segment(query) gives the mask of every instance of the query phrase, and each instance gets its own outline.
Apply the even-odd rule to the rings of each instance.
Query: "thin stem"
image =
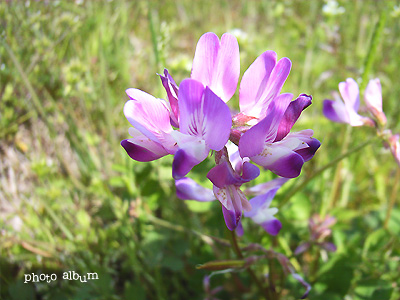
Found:
[[[391,195],[386,214],[386,217],[384,223],[384,228],[386,229],[388,228],[388,224],[391,217],[391,213],[395,203],[396,196],[398,195],[398,191],[400,178],[400,168],[397,168],[395,181],[394,184]]]
[[[370,44],[367,56],[364,64],[364,68],[362,76],[362,81],[360,87],[360,91],[363,91],[367,84],[368,76],[371,71],[374,59],[376,55],[378,45],[384,29],[386,20],[387,18],[387,14],[388,8],[384,8],[381,13],[378,21],[374,29],[373,35]]]
[[[339,195],[339,192],[342,181],[342,170],[343,160],[337,164],[331,191],[331,193],[330,197],[327,208],[326,206],[321,217],[325,216],[326,210],[326,209],[329,211],[331,207],[334,207],[336,203],[337,199]],[[352,127],[348,126],[346,130],[344,141],[342,145],[341,154],[345,153],[348,150],[350,138],[351,137]]]
[[[246,269],[250,276],[256,284],[258,287],[261,293],[265,295],[265,298],[268,300],[272,300],[272,299],[269,293],[269,289],[266,290],[253,271],[250,267],[246,267],[248,268]],[[238,258],[243,259],[244,257],[238,244],[235,231],[230,231],[232,236],[231,241],[232,246]]]
[[[326,170],[332,167],[345,158],[371,144],[376,140],[376,137],[374,137],[341,155],[336,158],[329,163],[319,169],[308,177],[306,177],[303,181],[295,187],[288,193],[287,193],[285,198],[280,202],[279,207],[280,208],[284,206],[290,199],[291,197],[301,190],[313,179]]]
[[[214,241],[219,243],[220,244],[225,246],[229,246],[229,241],[221,238],[216,237],[203,234],[195,230],[188,229],[183,226],[174,224],[169,222],[165,220],[160,219],[149,214],[145,217],[149,220],[148,221],[156,225],[176,231],[181,232],[185,232],[193,234],[199,236],[206,243],[210,245],[214,245]]]

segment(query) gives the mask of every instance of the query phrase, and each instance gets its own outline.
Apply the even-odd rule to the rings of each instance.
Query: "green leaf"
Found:
[[[242,268],[245,266],[246,262],[245,260],[218,260],[214,261],[211,261],[201,265],[196,266],[197,269],[202,269],[215,271],[216,270],[223,270],[235,268]]]
[[[363,251],[363,257],[367,256],[368,252],[381,249],[385,244],[388,238],[389,240],[390,236],[384,228],[380,228],[380,229],[374,231],[370,234],[367,237],[364,244]]]

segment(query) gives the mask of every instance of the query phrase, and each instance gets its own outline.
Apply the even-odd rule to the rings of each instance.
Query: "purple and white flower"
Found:
[[[358,112],[360,104],[359,93],[359,89],[358,85],[354,79],[349,78],[344,82],[339,82],[339,90],[343,100],[342,102],[340,99],[332,100],[324,100],[323,105],[323,112],[326,117],[332,121],[342,123],[347,123],[353,126],[364,126],[362,125],[374,126],[374,122],[370,118],[359,115]],[[374,94],[373,87],[370,87],[370,92]],[[375,104],[375,100],[370,102]],[[370,95],[368,98],[372,100]]]
[[[259,194],[250,200],[251,207],[253,208],[249,211],[244,213],[244,216],[252,219],[256,223],[263,227],[265,231],[274,236],[278,234],[282,227],[281,222],[273,216],[278,212],[278,208],[271,208],[270,205],[278,189],[289,179],[285,178],[278,178],[273,180],[266,183],[255,186],[246,190],[245,193],[254,193]]]
[[[186,79],[181,83],[178,96],[179,110],[179,130],[173,130],[170,121],[170,112],[166,103],[142,91],[135,89],[128,89],[127,93],[131,100],[126,103],[124,109],[125,116],[134,128],[130,130],[131,139],[123,140],[121,144],[132,159],[140,161],[151,161],[169,154],[175,154],[172,171],[175,179],[184,177],[193,167],[205,159],[211,149],[217,151],[221,150],[228,140],[232,123],[229,107],[207,87],[204,87],[201,83],[191,79]]]
[[[217,35],[211,32],[208,32],[201,36],[196,47],[191,74],[191,78],[200,82],[207,86],[225,102],[227,102],[234,94],[236,90],[240,71],[240,60],[238,43],[235,37],[228,33],[223,34],[220,41]]]
[[[252,161],[282,177],[293,178],[298,176],[304,163],[312,158],[317,150],[320,146],[320,142],[316,139],[312,138],[313,132],[311,129],[290,133],[292,127],[299,117],[302,111],[311,104],[311,96],[303,94],[291,102],[292,94],[281,94],[272,100],[268,106],[267,115],[259,122],[244,133],[239,142],[239,152],[242,157],[249,157]]]
[[[384,113],[382,109],[382,91],[380,81],[378,78],[369,81],[364,94],[364,100],[366,104],[368,109],[371,113],[377,120],[380,125],[382,126],[386,125],[387,121],[386,115]]]

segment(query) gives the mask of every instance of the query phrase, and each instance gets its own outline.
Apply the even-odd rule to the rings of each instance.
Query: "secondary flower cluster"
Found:
[[[302,94],[294,100],[292,94],[287,93],[279,94],[291,68],[291,61],[287,58],[281,58],[278,62],[276,52],[266,51],[257,58],[244,74],[240,83],[239,96],[240,112],[234,115],[226,104],[236,92],[240,71],[239,47],[235,36],[225,33],[220,40],[214,33],[206,33],[199,40],[196,49],[190,78],[183,80],[178,86],[166,69],[160,77],[167,94],[167,101],[156,98],[140,90],[131,88],[126,91],[129,98],[124,108],[124,114],[133,127],[129,129],[130,139],[123,140],[121,144],[131,158],[143,162],[155,160],[169,154],[174,155],[172,167],[172,176],[176,180],[177,194],[181,199],[191,199],[201,201],[219,199],[227,226],[230,230],[240,227],[241,214],[251,218],[271,234],[278,234],[282,224],[273,216],[277,212],[277,208],[269,208],[270,203],[279,187],[288,179],[299,176],[303,163],[311,159],[320,145],[319,141],[312,137],[313,133],[311,129],[295,132],[289,132],[304,109],[311,104],[311,96]],[[210,152],[214,149],[216,166],[208,172],[207,177],[213,184],[213,191],[207,190],[186,176],[194,166],[206,159]],[[250,161],[282,177],[268,183],[242,192],[241,186],[259,176],[260,169]],[[256,196],[248,202],[246,194],[252,194]]]
[[[382,107],[382,91],[380,81],[378,78],[370,80],[364,93],[364,101],[369,112],[373,118],[371,118],[359,115],[358,112],[360,105],[359,88],[355,80],[349,77],[345,82],[339,82],[339,90],[342,97],[343,101],[337,96],[335,101],[329,100],[324,100],[323,105],[323,112],[326,117],[334,122],[347,123],[353,126],[361,126],[365,125],[379,128],[378,133],[389,147],[396,161],[400,165],[400,149],[399,134],[392,134],[391,130],[383,130],[387,123],[387,119]]]

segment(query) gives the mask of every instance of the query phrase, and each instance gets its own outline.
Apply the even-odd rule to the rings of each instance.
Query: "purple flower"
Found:
[[[304,163],[312,158],[317,150],[320,146],[320,142],[316,139],[312,138],[313,132],[311,129],[293,133],[289,133],[292,127],[299,117],[302,111],[311,104],[311,96],[303,94],[291,102],[292,94],[282,94],[270,101],[266,116],[242,135],[239,142],[239,150],[241,157],[248,157],[254,162],[282,177],[292,178],[298,176]]]
[[[222,210],[226,224],[229,230],[234,230],[239,224],[242,215],[242,211],[251,211],[251,206],[244,193],[240,190],[240,186],[244,183],[252,180],[259,176],[260,173],[259,168],[246,161],[243,165],[243,170],[241,175],[235,172],[229,162],[224,161],[217,165],[208,172],[207,177],[214,185],[213,190],[216,197],[222,205]]]
[[[332,100],[324,100],[323,105],[323,112],[326,117],[331,120],[335,122],[343,123],[347,123],[353,126],[361,126],[363,125],[374,126],[374,122],[370,118],[364,117],[358,114],[360,104],[359,95],[359,89],[357,84],[354,79],[349,78],[344,82],[339,82],[339,90],[343,100],[343,103],[340,99]],[[371,92],[373,89],[371,85],[370,90]]]
[[[368,109],[371,113],[377,120],[380,125],[382,126],[386,125],[387,121],[386,117],[382,109],[382,93],[380,81],[377,77],[376,79],[374,79],[370,80],[365,91],[364,96],[364,100],[366,104]]]
[[[168,154],[175,154],[172,173],[175,179],[182,178],[197,164],[204,160],[211,149],[218,151],[222,149],[228,140],[232,123],[229,107],[207,87],[204,87],[201,83],[191,79],[186,79],[181,83],[178,96],[179,110],[179,130],[174,130],[171,125],[170,120],[171,113],[166,103],[142,91],[135,89],[128,89],[127,93],[131,100],[126,103],[124,109],[125,116],[134,128],[130,133],[133,138],[120,142],[128,154],[133,160],[143,161],[149,161],[157,159]]]
[[[193,180],[187,177],[175,180],[176,191],[177,197],[183,200],[194,200],[202,202],[207,202],[216,200],[213,191],[202,186],[198,184]]]
[[[399,134],[395,134],[397,135],[392,135],[389,139],[389,146],[394,158],[399,166],[400,168],[400,147]]]
[[[229,154],[229,161],[226,152],[221,155],[220,162],[217,166],[210,170],[207,176],[214,185],[213,190],[202,187],[190,178],[183,178],[175,181],[178,198],[185,200],[195,200],[203,202],[218,199],[221,203],[224,216],[227,226],[231,230],[236,229],[237,234],[242,235],[243,229],[241,222],[242,211],[244,210],[244,216],[250,218],[256,223],[262,226],[269,234],[274,235],[278,234],[282,224],[274,216],[278,211],[278,209],[269,207],[272,200],[277,191],[288,179],[286,178],[277,178],[268,182],[251,187],[242,192],[240,189],[241,185],[255,178],[259,175],[259,169],[247,161],[240,158],[237,147],[232,144],[228,144]],[[246,195],[254,195],[256,197],[248,201]]]
[[[213,33],[209,32],[204,34],[199,40],[196,49],[192,67],[191,78],[201,82],[208,87],[224,101],[226,102],[232,97],[236,90],[237,85],[240,72],[240,64],[239,47],[236,39],[233,35],[226,33],[222,35],[221,40]]]
[[[167,69],[164,69],[164,76],[159,74],[162,83],[167,93],[168,105],[169,103],[170,118],[171,124],[175,127],[179,128],[179,112],[178,97],[178,93],[179,89],[175,82],[169,73]]]
[[[286,178],[278,178],[263,184],[258,185],[246,190],[247,194],[249,192],[260,194],[249,201],[252,208],[250,211],[244,213],[244,216],[252,219],[256,223],[262,226],[266,232],[274,236],[278,234],[282,226],[281,222],[273,216],[278,212],[278,208],[271,208],[270,205],[277,191],[288,179]]]
[[[330,216],[326,216],[323,220],[318,214],[314,214],[309,220],[309,229],[311,236],[309,241],[301,244],[297,247],[293,254],[298,255],[309,249],[312,245],[316,245],[330,252],[336,252],[336,247],[333,243],[324,241],[331,235],[332,231],[330,227],[336,223],[336,219]]]
[[[279,94],[290,72],[291,66],[291,61],[285,57],[276,62],[277,58],[277,54],[273,51],[266,51],[258,57],[246,71],[244,74],[240,84],[239,97],[240,109],[241,113],[254,118],[259,119],[265,118],[268,112],[269,105]]]

